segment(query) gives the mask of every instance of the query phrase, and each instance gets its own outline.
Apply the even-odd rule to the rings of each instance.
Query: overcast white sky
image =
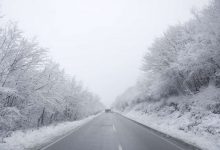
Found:
[[[155,37],[159,36],[167,29],[169,25],[173,25],[187,21],[191,16],[190,11],[192,7],[201,8],[208,4],[209,0],[1,0],[1,10],[5,18],[18,22],[18,26],[25,32],[27,36],[36,36],[42,46],[49,48],[49,52],[53,59],[61,64],[68,74],[76,76],[77,79],[83,81],[84,85],[101,97],[104,104],[109,105],[114,101],[115,97],[123,92],[127,88],[135,84],[136,80],[141,73],[140,68],[143,55]]]

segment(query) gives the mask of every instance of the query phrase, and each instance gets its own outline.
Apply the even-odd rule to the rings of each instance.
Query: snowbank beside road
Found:
[[[140,112],[134,111],[132,111],[127,114],[124,114],[125,116],[129,118],[145,125],[159,131],[171,136],[182,140],[188,143],[199,147],[205,150],[219,150],[220,148],[220,137],[215,135],[207,135],[209,134],[203,135],[205,134],[198,135],[194,133],[190,132],[185,132],[177,128],[181,126],[181,124],[185,122],[179,121],[178,124],[176,120],[176,126],[175,124],[171,125],[174,121],[170,119],[168,120],[163,119],[155,115],[145,115]]]
[[[58,125],[53,125],[42,127],[38,129],[27,130],[23,131],[15,131],[11,136],[4,139],[5,143],[0,143],[0,149],[3,150],[16,150],[33,149],[37,147],[42,147],[40,146],[46,145],[56,140],[57,140],[67,134],[71,131],[79,127],[96,117],[98,115],[93,115],[95,116],[91,116],[82,120],[75,121],[71,122],[67,122],[56,124]]]
[[[122,113],[127,117],[150,127],[154,129],[182,140],[206,150],[219,150],[220,148],[220,106],[219,108],[220,94],[219,89],[211,86],[195,95],[191,96],[182,96],[168,98],[165,104],[161,102],[153,103],[148,102],[144,103],[141,103],[126,111]]]

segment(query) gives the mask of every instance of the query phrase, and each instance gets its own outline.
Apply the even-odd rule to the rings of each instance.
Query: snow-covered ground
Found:
[[[142,103],[127,111],[123,112],[123,115],[136,121],[146,125],[152,128],[187,142],[188,143],[195,145],[205,150],[220,150],[220,114],[217,112],[213,113],[213,108],[209,108],[212,106],[217,106],[220,100],[220,94],[219,89],[210,86],[210,87],[199,93],[193,96],[187,96],[169,98],[166,103],[164,107],[160,107],[165,104],[157,103]]]
[[[11,136],[4,139],[5,143],[0,143],[0,150],[17,150],[32,149],[36,147],[40,147],[44,145],[46,145],[61,138],[66,135],[71,131],[73,131],[78,127],[79,127],[96,117],[98,115],[95,115],[91,116],[82,120],[75,121],[71,122],[67,122],[56,124],[58,125],[53,125],[42,127],[38,129],[36,129],[21,131],[21,130],[13,132]]]

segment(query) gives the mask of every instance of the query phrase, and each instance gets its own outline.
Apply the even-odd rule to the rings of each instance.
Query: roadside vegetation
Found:
[[[220,129],[219,125],[220,121],[220,39],[220,0],[213,0],[211,4],[201,11],[192,11],[194,18],[186,23],[173,26],[166,31],[162,37],[156,39],[146,53],[143,60],[143,70],[144,74],[142,78],[138,80],[137,84],[131,87],[118,97],[113,105],[114,108],[134,118],[139,118],[138,120],[146,124],[179,138],[181,138],[195,144],[207,149],[220,149]]]
[[[97,113],[103,109],[103,106],[100,102],[98,96],[90,92],[83,87],[81,83],[75,80],[75,78],[70,77],[60,68],[58,64],[49,59],[46,49],[41,47],[36,41],[28,39],[23,35],[22,31],[19,30],[16,25],[10,23],[4,26],[0,26],[0,137],[2,137],[1,142],[4,142],[3,138],[10,135],[12,131],[21,129],[36,128],[47,125],[67,121],[72,121],[84,118]]]

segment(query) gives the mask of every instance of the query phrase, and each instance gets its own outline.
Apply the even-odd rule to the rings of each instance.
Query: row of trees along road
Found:
[[[36,41],[25,38],[22,32],[18,29],[16,25],[8,24],[0,27],[0,133],[3,134],[8,131],[23,129],[34,127],[38,127],[51,124],[51,123],[65,121],[73,121],[96,113],[102,110],[103,106],[100,102],[98,96],[83,88],[81,83],[72,78],[68,77],[60,68],[58,64],[48,59],[47,52],[45,48],[40,47]]]

